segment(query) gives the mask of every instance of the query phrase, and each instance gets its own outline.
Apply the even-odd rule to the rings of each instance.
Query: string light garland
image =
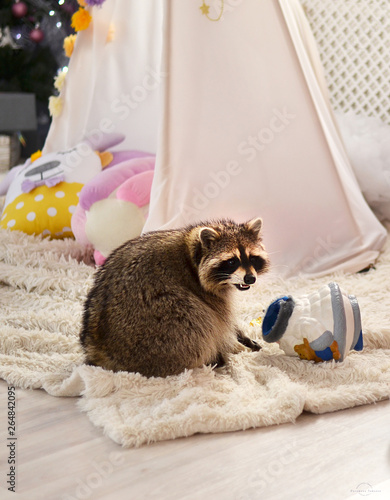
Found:
[[[19,46],[24,49],[28,49],[30,41],[38,45],[46,39],[51,43],[57,36],[53,33],[57,30],[66,32],[71,15],[74,11],[75,0],[58,0],[58,8],[54,7],[52,1],[48,0],[14,0],[10,8],[12,16],[9,21],[12,32],[12,36]],[[3,12],[0,13],[0,27],[4,26],[2,20]],[[6,22],[9,15],[5,14],[4,18]],[[6,8],[0,8],[4,13]],[[65,28],[62,27],[65,23]]]

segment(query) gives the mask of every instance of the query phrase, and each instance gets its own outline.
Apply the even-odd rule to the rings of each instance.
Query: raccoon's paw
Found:
[[[261,346],[255,341],[245,336],[242,332],[238,331],[237,338],[238,342],[242,344],[248,348],[253,351],[257,351],[261,350]]]
[[[252,351],[260,351],[262,348],[260,344],[254,340],[253,339],[249,339],[251,345],[249,346]]]
[[[231,352],[234,354],[237,354],[241,352],[250,352],[251,349],[238,341],[234,344],[234,345]]]

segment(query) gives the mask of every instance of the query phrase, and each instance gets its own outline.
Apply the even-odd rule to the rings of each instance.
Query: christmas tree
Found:
[[[67,65],[69,59],[64,55],[63,44],[64,38],[72,32],[71,23],[71,18],[73,14],[79,7],[77,0],[2,0],[0,10],[0,92],[29,92],[35,94],[38,114],[38,124],[42,124],[46,130],[49,124],[48,105],[48,100],[53,91],[53,81],[59,69]]]

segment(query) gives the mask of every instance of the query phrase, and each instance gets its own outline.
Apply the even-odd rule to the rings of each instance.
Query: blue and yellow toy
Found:
[[[262,325],[262,338],[267,342],[277,342],[286,354],[292,356],[298,356],[302,359],[318,362],[333,360],[342,362],[351,349],[358,351],[363,350],[363,341],[360,310],[358,302],[355,296],[346,294],[336,282],[331,282],[314,293],[294,299],[290,296],[284,296],[271,303],[266,312]]]

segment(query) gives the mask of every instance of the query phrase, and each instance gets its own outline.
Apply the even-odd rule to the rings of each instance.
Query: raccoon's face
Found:
[[[243,224],[236,224],[230,221],[223,221],[199,229],[199,238],[200,242],[198,260],[198,271],[200,282],[205,289],[218,295],[223,294],[233,287],[241,291],[248,290],[254,285],[259,275],[267,270],[269,265],[268,256],[261,242],[260,232],[262,224],[261,219],[255,219]]]
[[[234,285],[237,289],[241,291],[250,289],[251,285],[255,284],[258,275],[264,272],[266,263],[264,257],[247,249],[238,247],[232,254],[221,255],[221,260],[216,265],[211,274],[211,276],[219,285],[226,284]]]

